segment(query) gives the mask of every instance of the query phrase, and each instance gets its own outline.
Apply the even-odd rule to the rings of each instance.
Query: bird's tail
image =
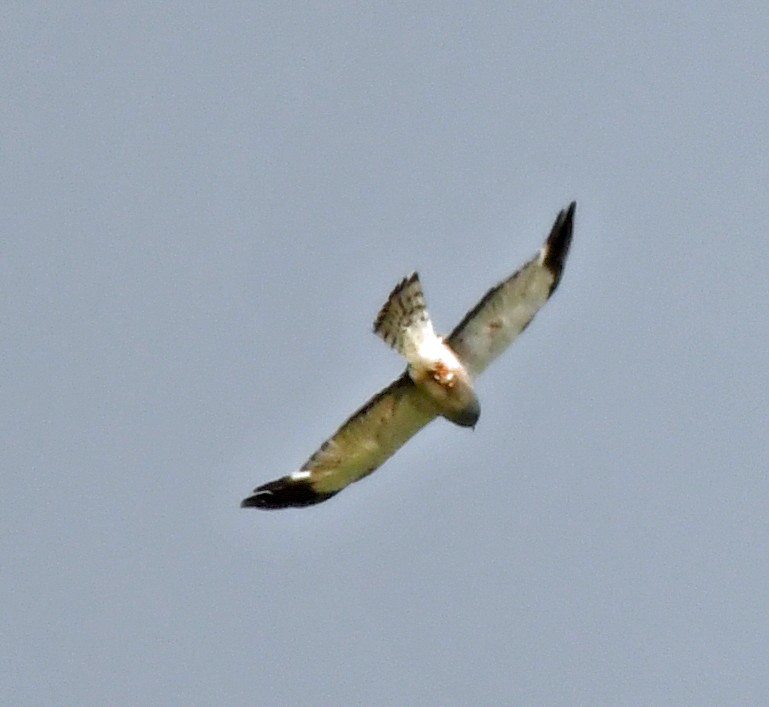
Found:
[[[394,349],[400,353],[410,361],[424,339],[435,336],[427,309],[418,274],[415,272],[400,281],[392,291],[376,317],[373,328],[375,333]]]

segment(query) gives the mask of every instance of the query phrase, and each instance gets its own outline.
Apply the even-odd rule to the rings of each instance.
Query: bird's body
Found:
[[[269,509],[311,505],[326,500],[347,486],[374,471],[412,436],[435,417],[442,416],[460,426],[474,427],[480,415],[480,406],[473,387],[473,380],[521,333],[558,285],[571,241],[575,206],[573,202],[568,208],[560,212],[545,243],[535,256],[511,276],[490,290],[446,338],[436,335],[427,311],[418,275],[414,273],[401,281],[394,289],[375,320],[374,331],[407,360],[406,371],[353,414],[310,458],[298,471],[260,486],[242,502],[241,506]]]

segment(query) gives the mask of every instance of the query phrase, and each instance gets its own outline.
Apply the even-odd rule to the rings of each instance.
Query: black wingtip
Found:
[[[568,207],[560,211],[556,219],[546,242],[544,261],[544,265],[553,273],[554,279],[550,290],[552,294],[559,284],[572,239],[574,215],[577,203],[573,200]]]
[[[326,500],[333,496],[337,492],[325,493],[317,492],[306,479],[293,479],[290,475],[270,482],[256,488],[254,494],[244,499],[240,504],[240,508],[256,508],[270,510],[281,509],[291,507],[303,507],[313,505]]]

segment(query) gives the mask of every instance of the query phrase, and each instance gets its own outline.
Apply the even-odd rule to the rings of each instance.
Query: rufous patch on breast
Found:
[[[453,370],[442,361],[437,361],[432,371],[433,378],[441,385],[451,389],[455,385],[457,378],[456,372]]]

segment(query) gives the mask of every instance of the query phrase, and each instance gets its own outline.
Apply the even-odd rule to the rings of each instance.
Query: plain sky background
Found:
[[[769,247],[769,8],[760,3],[445,3],[259,2],[4,3],[0,16],[0,270],[2,335],[0,557],[0,703],[11,705],[196,705],[747,704],[769,700],[768,262]],[[437,329],[447,332],[486,290],[536,251],[560,207],[578,200],[574,246],[559,290],[522,337],[477,382],[483,413],[474,433],[437,420],[370,477],[317,508],[266,513],[237,507],[254,486],[296,469],[351,412],[402,370],[403,362],[369,331],[374,316],[397,279],[418,268]]]

